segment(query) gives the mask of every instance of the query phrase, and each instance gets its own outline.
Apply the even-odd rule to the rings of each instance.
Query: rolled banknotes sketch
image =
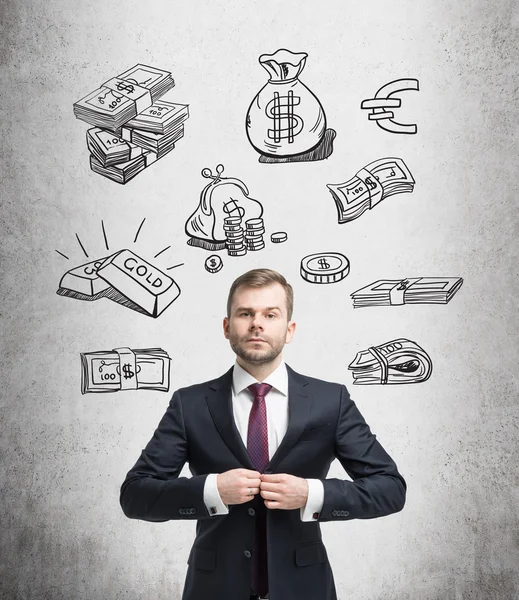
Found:
[[[170,365],[171,360],[166,352],[162,348],[140,349],[133,349],[122,347],[107,351],[81,353],[81,393],[99,393],[114,392],[122,390],[131,390],[144,389],[160,391],[169,391]]]
[[[423,382],[429,378],[432,372],[432,362],[426,351],[413,341],[405,338],[400,338],[359,352],[347,368],[353,372],[354,384],[364,385],[383,384],[402,384]]]
[[[351,294],[354,308],[411,304],[447,304],[463,284],[463,279],[459,277],[420,277],[416,278],[408,278],[397,280],[390,280],[384,279],[378,280],[358,290]]]
[[[362,169],[354,176],[344,183],[327,185],[335,201],[338,213],[338,222],[341,224],[358,218],[366,211],[371,209],[383,200],[391,195],[413,191],[415,181],[404,161],[400,158],[387,157],[374,161]]]

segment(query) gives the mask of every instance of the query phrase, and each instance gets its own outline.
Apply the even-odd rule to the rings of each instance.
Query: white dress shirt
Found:
[[[288,374],[285,363],[281,363],[263,382],[270,384],[272,388],[265,398],[267,418],[269,461],[275,453],[288,428]],[[247,386],[259,382],[236,362],[233,371],[232,396],[232,405],[235,422],[244,444],[247,448],[247,439],[249,416],[253,404],[254,398]],[[308,498],[305,506],[300,508],[300,517],[302,521],[312,521],[316,520],[324,502],[324,487],[320,479],[307,479],[308,485]],[[223,503],[217,488],[217,474],[209,474],[204,485],[204,502],[211,516],[229,514],[229,506]]]

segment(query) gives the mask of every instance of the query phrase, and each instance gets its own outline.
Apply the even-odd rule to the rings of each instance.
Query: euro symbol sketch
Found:
[[[417,124],[402,124],[395,121],[393,111],[388,109],[400,107],[402,103],[400,98],[392,98],[392,96],[403,91],[419,91],[419,81],[416,79],[400,79],[387,83],[378,90],[373,99],[366,99],[361,102],[361,109],[372,111],[368,115],[368,120],[374,120],[380,128],[392,133],[413,134],[417,133]]]

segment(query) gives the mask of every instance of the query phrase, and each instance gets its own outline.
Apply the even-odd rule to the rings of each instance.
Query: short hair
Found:
[[[268,286],[277,283],[281,285],[285,290],[288,322],[290,321],[293,313],[293,289],[282,274],[270,269],[262,268],[250,270],[235,279],[231,286],[228,297],[227,304],[227,317],[230,317],[232,301],[236,290],[240,287],[250,287],[259,288]]]

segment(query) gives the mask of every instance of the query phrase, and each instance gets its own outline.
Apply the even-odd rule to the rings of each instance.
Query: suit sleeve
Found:
[[[174,519],[190,519],[211,518],[203,500],[204,485],[207,475],[201,475],[190,477],[178,477],[188,458],[188,448],[180,392],[176,391],[152,438],[142,452],[136,463],[128,473],[120,491],[120,502],[123,512],[128,518],[156,522],[162,522]]]
[[[353,481],[331,478],[322,480],[324,488],[324,500],[318,521],[366,519],[385,516],[402,510],[405,503],[406,491],[406,482],[399,472],[395,463],[377,440],[355,404],[351,399],[345,386],[341,386],[340,408],[335,439],[335,455]]]

